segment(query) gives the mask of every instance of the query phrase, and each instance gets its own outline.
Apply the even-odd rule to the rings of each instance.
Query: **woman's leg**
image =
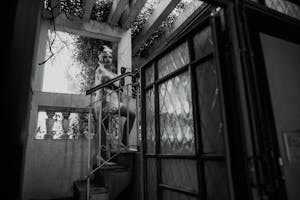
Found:
[[[122,103],[121,102],[120,111],[121,116],[126,117],[126,119],[124,123],[122,137],[122,142],[126,147],[128,144],[128,140],[127,135],[130,136],[129,135],[132,129],[134,123],[135,117],[135,110],[133,110],[128,107]],[[129,125],[128,133],[128,135],[127,132],[127,126]],[[128,119],[127,116],[127,112],[128,114]]]

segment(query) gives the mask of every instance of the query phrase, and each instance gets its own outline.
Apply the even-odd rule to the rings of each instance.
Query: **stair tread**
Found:
[[[129,169],[125,166],[119,164],[116,164],[112,165],[105,165],[101,167],[101,170],[127,170]]]
[[[92,183],[91,182],[90,189],[91,193],[96,194],[107,193],[107,188],[99,186],[97,186]],[[75,186],[78,190],[79,191],[81,192],[86,191],[86,183],[87,185],[86,181],[77,181],[76,183],[75,181]]]
[[[135,154],[140,152],[135,149],[130,149],[132,148],[122,151],[113,151],[111,152],[112,154],[113,155],[117,153],[120,154]]]

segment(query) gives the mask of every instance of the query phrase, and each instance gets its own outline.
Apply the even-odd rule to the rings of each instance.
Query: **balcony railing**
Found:
[[[66,108],[52,107],[40,107],[38,114],[38,122],[36,134],[35,139],[74,139],[86,138],[88,134],[88,108]]]

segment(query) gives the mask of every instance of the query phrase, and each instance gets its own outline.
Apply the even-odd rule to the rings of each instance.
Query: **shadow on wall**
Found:
[[[73,182],[76,180],[83,179],[87,172],[87,150],[88,140],[84,139],[72,140],[39,140],[33,139],[27,153],[26,165],[23,189],[23,199],[55,199],[69,197],[73,197]]]

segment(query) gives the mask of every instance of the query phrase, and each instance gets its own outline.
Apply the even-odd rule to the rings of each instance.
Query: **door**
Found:
[[[271,100],[275,122],[276,132],[281,156],[283,163],[283,175],[285,178],[289,200],[294,200],[299,199],[300,193],[299,189],[300,181],[300,77],[300,45],[283,39],[262,33],[261,32],[260,36],[267,75],[268,82],[270,90]]]
[[[223,200],[230,199],[227,154],[226,134],[224,112],[222,101],[222,90],[216,52],[215,26],[209,14],[199,19],[196,24],[143,67],[141,72],[142,90],[141,96],[142,104],[142,126],[144,178],[144,200],[193,200],[200,199]]]
[[[279,166],[280,172],[269,178],[279,182],[273,184],[280,186],[282,181],[282,188],[278,187],[279,190],[286,190],[286,195],[289,200],[294,200],[299,199],[300,193],[299,187],[300,183],[300,77],[300,21],[287,17],[272,15],[261,14],[256,13],[255,15],[249,15],[250,40],[252,48],[254,69],[254,75],[256,78],[256,88],[258,92],[258,96],[257,100],[259,107],[259,111],[261,116],[260,127],[263,127],[262,137],[273,137],[269,144],[261,148],[261,152],[266,152],[271,149],[273,153],[267,156],[273,160],[275,164],[271,167]]]

